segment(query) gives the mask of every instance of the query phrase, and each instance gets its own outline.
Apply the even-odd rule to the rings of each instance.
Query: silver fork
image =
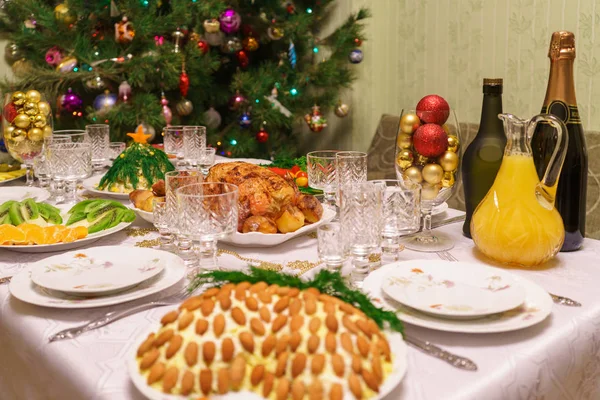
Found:
[[[102,317],[93,320],[85,324],[71,328],[63,330],[54,334],[49,337],[49,342],[75,338],[84,333],[107,325],[118,320],[145,310],[157,307],[173,305],[178,303],[190,296],[188,289],[190,288],[185,287],[178,292],[165,298],[140,305],[120,311],[115,311],[109,312]]]
[[[574,307],[579,307],[583,305],[578,302],[567,297],[561,296],[548,292],[552,299],[554,303]],[[454,256],[447,251],[441,251],[437,253],[438,257],[444,260],[453,262],[454,261],[458,261]]]

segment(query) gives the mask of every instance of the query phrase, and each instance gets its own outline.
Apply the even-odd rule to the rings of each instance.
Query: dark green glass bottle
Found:
[[[462,160],[462,175],[466,212],[466,216],[463,228],[463,234],[471,239],[470,226],[471,218],[476,208],[492,186],[501,164],[506,142],[502,121],[497,116],[502,113],[502,95],[503,83],[502,79],[483,79],[483,104],[479,129],[475,137],[465,151]]]

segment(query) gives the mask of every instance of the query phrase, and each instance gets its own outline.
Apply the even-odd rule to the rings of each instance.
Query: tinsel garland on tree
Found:
[[[320,37],[320,27],[335,9],[334,0],[249,0],[67,0],[63,2],[36,0],[9,0],[4,3],[0,20],[0,28],[11,40],[6,49],[6,57],[12,64],[17,80],[2,83],[4,91],[34,88],[43,92],[52,103],[55,114],[55,129],[82,127],[89,123],[110,123],[112,140],[124,140],[126,134],[142,123],[146,131],[156,130],[155,142],[161,140],[160,133],[165,125],[207,125],[208,143],[218,148],[219,154],[264,157],[296,155],[296,139],[292,129],[304,119],[315,133],[327,126],[322,114],[333,107],[341,118],[348,112],[340,97],[340,90],[349,86],[353,79],[353,64],[362,61],[360,45],[364,39],[361,22],[369,13],[363,9],[351,16],[327,37]]]

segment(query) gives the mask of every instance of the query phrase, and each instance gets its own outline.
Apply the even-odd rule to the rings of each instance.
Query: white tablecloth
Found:
[[[471,358],[480,366],[477,372],[461,371],[411,348],[408,354],[408,372],[402,383],[386,400],[451,399],[600,399],[600,298],[598,294],[600,242],[586,239],[583,250],[572,253],[562,253],[543,271],[513,270],[518,274],[532,279],[549,291],[571,297],[583,303],[581,309],[555,305],[551,316],[542,323],[521,331],[498,334],[463,334],[439,332],[407,325],[407,333],[435,343],[454,353]],[[63,310],[44,308],[23,303],[11,297],[7,285],[0,285],[0,400],[69,399],[142,399],[126,375],[125,358],[139,334],[166,313],[167,308],[159,308],[137,314],[72,340],[50,343],[46,340],[50,334],[97,317],[111,309],[118,309],[124,306],[84,310]],[[264,249],[234,249],[242,255],[271,261],[316,260],[316,240],[305,236],[274,248]],[[453,235],[457,243],[451,253],[460,260],[486,262],[478,258],[471,241],[461,236],[461,223],[438,228]],[[45,256],[0,251],[0,276],[14,274],[26,263],[40,259]],[[129,237],[123,232],[102,240],[94,245],[109,245],[118,243],[128,247],[141,240],[154,238],[152,233],[144,237]],[[403,251],[400,260],[423,258],[438,259],[436,254]],[[220,259],[222,265],[243,266],[240,262],[227,254]],[[458,212],[449,209],[447,216]],[[138,220],[136,225],[149,226]]]

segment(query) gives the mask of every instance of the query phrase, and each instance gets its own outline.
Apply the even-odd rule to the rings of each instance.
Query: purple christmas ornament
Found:
[[[81,110],[83,102],[81,98],[78,94],[73,92],[71,88],[69,88],[66,94],[62,96],[61,106],[63,110],[69,113],[77,112]]]
[[[45,57],[46,62],[50,65],[54,66],[59,64],[62,60],[63,56],[61,49],[55,46],[54,46],[47,51]]]
[[[172,116],[172,111],[169,106],[168,107],[169,101],[163,95],[161,99],[161,102],[163,113],[167,126],[171,126]]]
[[[241,23],[241,18],[239,14],[235,10],[228,8],[221,14],[219,19],[220,23],[220,28],[224,33],[228,34],[232,34],[238,31],[240,27]]]

